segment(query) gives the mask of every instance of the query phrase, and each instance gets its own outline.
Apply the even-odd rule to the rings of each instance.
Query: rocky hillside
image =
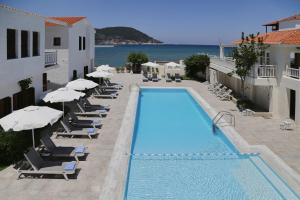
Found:
[[[163,43],[160,41],[155,39],[140,31],[130,27],[106,27],[108,28],[96,29],[95,42],[96,45],[118,44],[146,44],[159,43]]]

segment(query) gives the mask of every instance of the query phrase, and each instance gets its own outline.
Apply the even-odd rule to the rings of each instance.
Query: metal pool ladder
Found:
[[[218,123],[235,127],[235,116],[231,113],[227,111],[222,111],[218,112],[215,116],[212,121],[212,128],[214,134],[215,132],[215,128],[217,127]],[[224,118],[225,117],[229,117],[230,121],[229,122],[222,118]],[[223,121],[219,121],[222,119],[223,119]]]

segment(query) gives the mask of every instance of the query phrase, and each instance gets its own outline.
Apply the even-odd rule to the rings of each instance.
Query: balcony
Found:
[[[275,78],[276,76],[276,66],[274,65],[256,65],[253,69],[251,75],[254,78]]]
[[[52,66],[57,64],[57,51],[46,51],[45,54],[45,67],[47,67]]]
[[[286,70],[286,76],[297,79],[300,79],[300,75],[299,70],[300,72],[299,68],[293,68],[287,67]]]

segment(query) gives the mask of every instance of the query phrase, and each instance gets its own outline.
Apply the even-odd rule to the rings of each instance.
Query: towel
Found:
[[[74,151],[75,151],[76,154],[84,153],[85,152],[85,148],[82,144],[81,146],[77,146]]]
[[[87,133],[90,135],[95,133],[95,128],[87,128]]]
[[[76,161],[71,161],[73,162],[69,162],[64,165],[64,170],[67,171],[71,171],[75,170],[76,166]]]

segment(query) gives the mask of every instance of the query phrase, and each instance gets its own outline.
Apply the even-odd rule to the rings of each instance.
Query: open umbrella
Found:
[[[85,93],[75,91],[71,89],[65,88],[60,88],[56,90],[47,94],[43,99],[46,103],[47,102],[53,103],[62,102],[63,108],[63,114],[64,112],[64,102],[70,102],[76,100],[77,100],[81,97],[85,96]]]
[[[100,71],[95,71],[86,75],[89,77],[100,78],[109,78],[113,76],[113,74],[108,72]]]
[[[49,124],[53,125],[63,114],[63,112],[58,110],[53,109],[46,106],[29,106],[22,109],[18,110],[17,110],[6,116],[0,119],[0,124],[4,130],[5,131],[11,130],[16,131],[28,130],[32,130],[33,147],[35,147],[34,134],[34,129],[41,128],[46,126]]]
[[[112,72],[110,71],[114,70],[114,68],[109,66],[110,65],[101,65],[97,67],[96,70],[97,71],[101,71]]]
[[[91,89],[97,86],[98,86],[98,84],[92,81],[84,79],[77,79],[73,81],[70,81],[66,86],[67,88],[75,90],[82,91],[89,89]]]
[[[176,68],[182,66],[180,64],[173,62],[168,62],[170,63],[166,63],[165,66],[169,68]]]
[[[143,63],[142,66],[144,66],[154,68],[158,68],[161,66],[159,64],[151,62],[146,62],[148,63]]]

